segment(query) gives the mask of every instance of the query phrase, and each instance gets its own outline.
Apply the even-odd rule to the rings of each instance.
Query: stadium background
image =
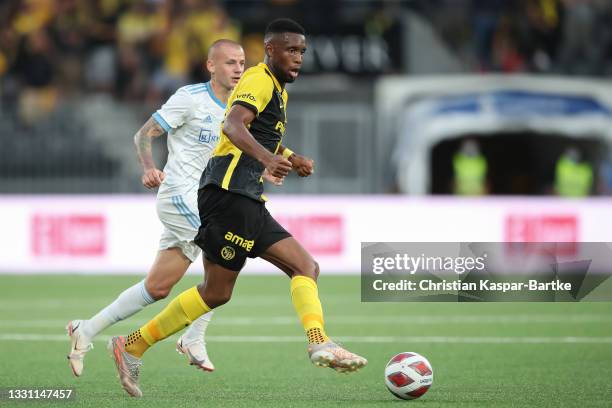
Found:
[[[0,2],[0,226],[0,281],[2,286],[0,345],[7,367],[0,372],[1,386],[63,385],[77,387],[79,405],[124,403],[100,343],[88,363],[89,376],[74,383],[65,364],[62,325],[70,318],[88,316],[145,273],[156,251],[161,226],[155,217],[154,194],[142,187],[131,136],[179,85],[208,80],[201,66],[208,44],[221,37],[242,41],[250,66],[262,60],[262,30],[273,17],[290,16],[306,26],[309,44],[302,75],[290,88],[288,146],[316,160],[316,175],[303,181],[293,176],[270,194],[270,210],[315,256],[322,265],[321,291],[332,331],[368,355],[372,365],[360,376],[341,378],[306,370],[299,328],[291,313],[285,281],[264,263],[252,262],[246,269],[243,277],[234,299],[211,326],[211,351],[223,369],[204,382],[169,354],[171,340],[164,343],[144,374],[167,370],[185,381],[170,391],[160,373],[148,381],[161,406],[204,385],[218,393],[184,400],[185,405],[214,401],[216,405],[249,405],[233,381],[257,359],[248,353],[253,340],[267,359],[250,384],[249,397],[266,406],[292,397],[296,405],[306,405],[313,397],[295,389],[293,378],[321,387],[317,402],[383,404],[392,399],[382,385],[382,368],[391,355],[411,348],[428,356],[438,374],[428,398],[442,406],[576,406],[609,406],[612,394],[604,379],[610,375],[612,333],[609,303],[565,305],[517,304],[484,305],[360,304],[359,299],[359,256],[361,241],[610,241],[611,222],[612,162],[609,149],[612,131],[612,3],[604,0],[418,0],[410,1],[226,0],[11,0]],[[483,192],[469,197],[455,195],[458,174],[452,160],[467,139],[476,142],[488,164]],[[557,196],[557,162],[569,148],[578,151],[593,175],[586,194],[572,198]],[[162,305],[155,306],[110,332],[120,333],[146,320]],[[198,281],[202,266],[195,264],[181,288]],[[165,139],[154,145],[160,167],[165,157]],[[261,306],[257,314],[247,306],[247,299]],[[23,362],[38,365],[33,374]],[[24,345],[34,356],[24,357]],[[287,368],[286,355],[295,356]]]

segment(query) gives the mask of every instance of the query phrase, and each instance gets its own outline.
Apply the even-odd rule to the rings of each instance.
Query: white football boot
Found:
[[[86,353],[93,348],[93,345],[89,339],[85,337],[80,329],[83,322],[80,320],[71,320],[66,327],[67,333],[70,339],[70,350],[67,357],[74,376],[78,377],[82,375],[84,365],[83,361]]]
[[[317,366],[324,367],[328,367],[332,368],[338,372],[347,373],[356,371],[368,364],[366,359],[347,350],[330,340],[321,344],[310,344],[308,347],[308,351],[311,362]]]
[[[184,336],[181,336],[176,343],[176,348],[177,352],[186,356],[190,365],[194,365],[198,368],[211,373],[215,368],[207,353],[205,341],[202,339],[188,343],[185,342]]]

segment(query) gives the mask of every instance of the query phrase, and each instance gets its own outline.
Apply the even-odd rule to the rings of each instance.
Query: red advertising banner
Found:
[[[31,251],[34,256],[56,256],[89,257],[101,256],[105,255],[107,238],[106,229],[106,216],[98,214],[87,215],[57,214],[34,214],[31,218]]]

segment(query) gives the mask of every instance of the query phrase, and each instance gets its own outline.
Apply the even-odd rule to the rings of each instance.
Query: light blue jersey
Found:
[[[160,109],[153,114],[153,118],[167,131],[168,159],[164,168],[165,178],[158,191],[158,197],[163,198],[180,195],[197,194],[200,177],[220,137],[220,126],[225,110],[225,106],[213,93],[211,82],[184,86],[176,91]]]

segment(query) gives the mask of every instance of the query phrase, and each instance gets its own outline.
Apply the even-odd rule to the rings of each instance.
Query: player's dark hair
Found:
[[[305,35],[305,31],[303,27],[295,21],[291,19],[287,18],[280,18],[276,19],[269,23],[265,31],[266,38],[269,34],[280,33],[284,33],[288,32],[291,33],[295,33]]]

